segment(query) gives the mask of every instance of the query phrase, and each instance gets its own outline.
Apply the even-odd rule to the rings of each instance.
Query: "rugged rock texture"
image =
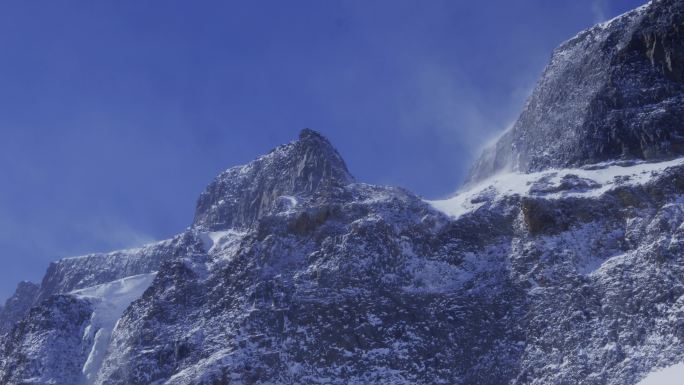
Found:
[[[0,335],[8,332],[11,327],[25,316],[36,300],[40,286],[36,284],[26,281],[21,281],[18,285],[14,295],[7,300],[4,307],[0,307]]]
[[[427,203],[407,191],[338,180],[323,198],[289,196],[287,206],[273,207],[247,227],[215,227],[208,231],[198,224],[173,240],[132,251],[108,254],[108,259],[119,263],[95,264],[87,258],[66,259],[69,268],[51,269],[48,276],[58,294],[47,297],[4,337],[0,358],[0,379],[8,384],[38,383],[153,384],[376,384],[634,384],[652,368],[684,360],[684,270],[682,230],[684,226],[684,160],[653,164],[631,163],[597,165],[583,169],[513,176],[530,180],[513,192],[505,179],[463,193],[452,199],[468,207],[455,213],[445,209],[453,200]],[[96,315],[111,298],[82,294],[112,291],[92,289],[70,291],[130,274],[131,261],[161,261],[158,272],[148,289],[106,328]],[[269,175],[286,174],[291,163],[273,163],[261,170]],[[240,200],[229,193],[223,198]],[[299,148],[297,141],[286,148]]]
[[[109,253],[100,253],[63,259],[50,264],[41,284],[37,301],[43,300],[55,294],[63,293],[116,280],[125,277],[157,271],[161,263],[166,260],[182,257],[199,251],[202,247],[201,241],[186,233],[183,233],[169,240],[145,246],[141,248],[117,251]]]
[[[654,368],[684,360],[684,157],[659,162],[627,161],[616,158],[668,158],[677,153],[674,123],[681,109],[670,107],[681,84],[680,41],[671,25],[683,2],[661,1],[583,33],[560,48],[520,121],[538,122],[539,111],[568,108],[561,122],[571,143],[586,143],[588,114],[604,123],[592,133],[607,140],[580,146],[580,155],[568,143],[549,148],[549,158],[537,152],[538,135],[559,134],[550,122],[544,129],[513,128],[527,147],[515,147],[520,170],[539,172],[499,174],[446,200],[428,202],[403,189],[356,183],[337,152],[321,134],[305,129],[298,139],[244,166],[232,168],[218,176],[200,196],[193,225],[175,238],[139,249],[67,259],[52,264],[39,290],[29,290],[15,302],[35,307],[8,305],[24,316],[0,319],[8,332],[0,337],[0,384],[194,385],[257,384],[391,384],[632,385]],[[597,109],[595,96],[606,92],[603,72],[607,67],[619,93],[619,108]],[[576,83],[580,86],[552,94],[552,88]],[[591,162],[595,163],[569,169],[549,168]],[[508,148],[500,147],[501,159],[512,156]],[[652,136],[652,130],[662,126],[662,136]],[[637,115],[643,117],[643,126],[634,126]],[[610,142],[628,149],[615,152]],[[639,146],[632,146],[637,130]]]
[[[145,384],[157,381],[171,384],[272,383],[432,383],[437,380],[493,383],[512,376],[514,361],[509,358],[520,354],[519,345],[499,345],[504,340],[515,340],[521,332],[503,320],[517,317],[512,307],[522,298],[502,272],[490,272],[497,277],[484,277],[489,289],[455,291],[483,261],[469,260],[469,256],[449,253],[457,229],[452,229],[445,218],[416,197],[400,190],[353,184],[344,187],[337,198],[263,218],[256,229],[245,233],[221,235],[209,250],[207,259],[179,261],[163,266],[153,286],[123,316],[112,338],[111,354],[105,362],[98,384]],[[502,249],[487,259],[502,258],[506,254]]]
[[[606,23],[600,24],[579,34],[556,49],[549,64],[518,120],[492,147],[486,150],[470,172],[469,183],[477,182],[497,172],[509,170],[528,172],[550,168],[576,166],[614,159],[661,159],[684,154],[684,38],[684,0],[655,0],[649,4]]]
[[[470,204],[471,199],[478,203],[457,218],[456,223],[486,213],[510,210],[517,211],[517,230],[510,240],[510,249],[505,260],[518,289],[525,291],[523,317],[513,322],[523,331],[524,349],[516,359],[518,364],[514,378],[501,379],[500,383],[521,384],[633,384],[655,367],[661,367],[684,361],[684,347],[681,334],[684,330],[684,232],[684,167],[681,160],[654,165],[615,166],[624,174],[600,180],[612,167],[586,170],[586,178],[601,186],[593,190],[562,186],[567,179],[558,171],[528,175],[533,182],[526,185],[520,193],[511,196],[497,180],[466,192],[458,200]],[[562,171],[568,175],[580,170]],[[538,185],[547,185],[546,189],[538,189]]]
[[[0,310],[0,335],[9,332],[12,326],[26,315],[32,306],[54,295],[100,284],[135,275],[154,272],[158,270],[162,261],[188,255],[203,249],[201,239],[193,238],[189,233],[183,233],[169,240],[135,249],[116,251],[109,253],[99,253],[63,259],[57,262],[51,263],[40,285],[29,282],[21,282],[13,295]]]
[[[252,227],[262,217],[284,209],[296,203],[294,199],[314,202],[335,194],[340,187],[352,182],[353,178],[347,170],[345,163],[337,152],[324,137],[312,130],[305,129],[301,133],[298,141],[276,148],[266,155],[244,166],[233,167],[224,172],[215,179],[199,197],[193,226],[208,230],[233,227]]]
[[[14,327],[12,331],[0,344],[0,384],[81,384],[81,369],[87,357],[87,351],[83,345],[82,337],[86,323],[91,315],[92,308],[89,303],[67,295],[57,295],[51,297],[30,311],[26,317]]]

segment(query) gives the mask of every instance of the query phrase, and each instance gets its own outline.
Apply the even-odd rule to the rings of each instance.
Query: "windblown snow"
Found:
[[[475,211],[488,201],[493,202],[505,197],[514,195],[543,197],[549,199],[555,199],[567,197],[588,198],[597,197],[619,186],[633,186],[645,184],[662,174],[669,168],[684,165],[684,158],[678,158],[673,160],[658,162],[606,162],[579,168],[565,169],[551,169],[533,173],[512,172],[497,174],[458,193],[453,197],[443,200],[427,200],[429,204],[436,209],[454,218]]]
[[[92,348],[82,370],[85,384],[93,384],[103,361],[108,348],[112,332],[124,311],[134,300],[138,299],[151,284],[157,273],[149,273],[128,277],[104,284],[74,291],[70,293],[80,298],[87,299],[95,302],[96,306],[91,317],[90,324],[86,327],[83,338],[86,341],[92,341]]]
[[[467,185],[450,199],[426,201],[406,189],[358,183],[333,145],[321,134],[305,128],[296,139],[243,166],[232,167],[215,178],[199,196],[192,225],[170,240],[135,249],[63,259],[50,265],[41,285],[22,285],[0,313],[0,385],[50,384],[67,385],[380,384],[672,385],[684,383],[684,130],[684,44],[680,36],[684,20],[684,0],[660,0],[585,31],[559,46],[516,123],[495,140],[471,170]]]

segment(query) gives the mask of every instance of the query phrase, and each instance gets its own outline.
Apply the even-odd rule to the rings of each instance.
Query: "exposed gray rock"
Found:
[[[615,19],[582,32],[556,49],[545,71],[518,120],[493,146],[485,150],[471,171],[468,182],[473,183],[501,171],[510,170],[529,172],[555,167],[568,167],[621,158],[632,159],[660,159],[684,154],[684,20],[684,0],[655,0],[649,4]]]
[[[81,370],[88,351],[83,344],[82,338],[85,326],[92,312],[90,303],[70,296],[57,295],[47,299],[29,312],[25,319],[15,325],[11,333],[0,340],[0,384],[80,384]]]
[[[0,338],[0,384],[197,385],[254,384],[389,384],[634,385],[652,369],[684,360],[684,158],[646,163],[636,158],[666,158],[679,153],[672,138],[679,129],[670,124],[682,110],[668,107],[681,86],[681,44],[672,20],[679,20],[682,1],[663,0],[583,33],[560,48],[516,128],[506,138],[516,147],[501,147],[494,160],[516,157],[520,171],[545,170],[540,172],[497,175],[448,200],[428,202],[403,189],[356,183],[332,145],[319,134],[307,129],[295,140],[244,166],[232,168],[218,176],[200,196],[193,226],[173,239],[138,249],[66,259],[51,265],[38,291],[31,289],[17,303],[34,305],[21,321],[5,321],[11,331]],[[622,96],[608,109],[597,108],[606,92],[605,69]],[[544,135],[558,135],[580,146],[578,151],[565,142],[548,146],[551,156],[539,152]],[[555,125],[540,119],[543,108],[565,113]],[[588,130],[588,115],[603,122],[607,132]],[[475,179],[500,169],[496,160],[476,172]],[[636,130],[637,115],[643,117],[642,131]],[[662,126],[662,136],[652,136],[652,129]],[[598,141],[587,144],[588,132]]]
[[[63,259],[50,264],[41,284],[38,296],[39,301],[48,298],[52,295],[63,293],[116,280],[125,277],[157,271],[162,261],[182,257],[202,250],[202,243],[190,233],[183,233],[171,239],[135,249],[116,251],[109,253],[100,253]]]
[[[354,181],[343,160],[337,152],[324,137],[312,130],[303,129],[297,141],[278,147],[266,155],[246,165],[231,168],[219,175],[199,197],[193,226],[207,230],[213,230],[237,227],[251,227],[262,217],[279,211],[286,210],[291,206],[309,201],[324,200],[328,196],[337,194],[339,188]]]
[[[26,281],[22,281],[18,285],[16,290],[12,297],[7,300],[4,307],[0,307],[0,335],[8,332],[14,324],[21,320],[28,312],[33,305],[37,298],[40,287],[39,285]]]

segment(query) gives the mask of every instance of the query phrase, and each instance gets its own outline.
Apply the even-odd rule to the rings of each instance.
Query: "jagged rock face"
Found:
[[[346,173],[317,187],[335,194],[321,194],[316,190],[301,190],[294,204],[263,212],[249,225],[218,229],[198,224],[172,240],[133,251],[62,261],[60,269],[51,269],[40,291],[45,298],[0,341],[0,379],[7,384],[39,383],[116,385],[157,384],[436,384],[561,384],[632,385],[652,368],[684,359],[680,336],[684,335],[684,249],[684,159],[655,164],[625,163],[598,165],[583,169],[512,176],[523,181],[515,191],[503,182],[453,198],[468,208],[455,216],[434,209],[442,204],[429,203],[404,190],[350,182]],[[108,314],[108,304],[121,302],[84,293],[119,292],[131,282],[143,282],[151,275],[136,276],[92,288],[71,291],[142,271],[133,265],[159,269],[149,287],[120,314]],[[294,191],[287,186],[264,186],[268,191]]]
[[[183,233],[169,240],[145,246],[141,248],[117,251],[109,253],[100,253],[64,259],[57,262],[51,263],[43,279],[37,300],[42,300],[56,294],[63,293],[112,281],[125,277],[157,271],[163,261],[172,259],[198,252],[203,248],[201,242],[188,233]]]
[[[26,316],[31,307],[53,296],[135,275],[156,272],[163,261],[201,252],[202,248],[201,240],[195,237],[190,233],[183,233],[171,239],[139,248],[67,258],[50,264],[40,286],[29,282],[21,282],[15,293],[0,310],[0,335],[9,332],[14,324]]]
[[[327,196],[335,195],[340,187],[351,183],[354,179],[347,170],[345,163],[337,152],[324,137],[312,130],[305,129],[301,133],[298,141],[276,148],[268,154],[246,165],[232,168],[219,175],[199,197],[193,226],[207,230],[218,230],[235,227],[249,227],[254,225],[259,218],[275,212],[285,210],[303,200],[326,199]]]
[[[67,295],[56,295],[46,300],[39,306],[31,310],[26,317],[13,328],[12,332],[0,340],[0,384],[81,384],[81,369],[88,353],[83,345],[82,337],[85,325],[92,312],[92,306],[87,302]]]
[[[511,256],[527,262],[513,265],[529,268],[523,275],[534,277],[535,287],[528,291],[528,308],[525,325],[527,343],[514,384],[632,384],[653,368],[684,360],[684,350],[679,337],[684,330],[682,322],[682,303],[684,299],[682,237],[682,185],[667,192],[671,178],[682,179],[682,167],[667,173],[657,182],[636,188],[618,188],[596,201],[572,200],[568,202],[538,201],[543,210],[565,218],[560,228],[557,221],[542,229],[547,233],[518,244]],[[579,205],[581,210],[571,209]]]
[[[655,0],[649,4],[606,23],[601,24],[581,33],[556,49],[549,64],[517,122],[490,148],[486,149],[471,171],[468,182],[472,184],[500,171],[511,170],[527,172],[551,168],[583,165],[614,159],[660,159],[684,154],[684,0]]]
[[[567,186],[567,175],[580,170],[569,170],[564,177],[559,170],[527,176],[519,175],[535,182],[521,183],[521,192],[511,193],[502,189],[511,186],[503,183],[478,187],[454,199],[472,207],[455,220],[460,222],[472,217],[512,209],[517,210],[519,230],[514,232],[506,260],[517,283],[515,287],[525,292],[522,318],[513,323],[523,331],[524,348],[517,360],[516,376],[499,382],[513,384],[633,384],[653,368],[679,362],[684,359],[684,348],[679,337],[684,330],[682,302],[684,298],[684,255],[682,251],[684,169],[681,159],[677,162],[666,162],[659,168],[654,165],[617,166],[624,175],[604,178],[614,172],[609,166],[585,172],[584,184]],[[635,181],[638,175],[649,175],[645,180]],[[605,190],[607,182],[612,188]]]
[[[7,300],[4,307],[0,307],[0,335],[8,332],[11,326],[22,319],[33,305],[37,297],[40,286],[27,281],[21,281],[18,285],[14,295]]]
[[[156,381],[170,384],[277,383],[319,383],[328,377],[332,383],[433,383],[437,381],[494,384],[513,375],[514,358],[522,352],[517,344],[500,345],[503,340],[517,341],[522,332],[505,321],[521,317],[515,306],[522,302],[523,294],[514,288],[505,274],[489,262],[504,258],[506,247],[498,249],[481,238],[496,239],[501,235],[491,233],[460,246],[454,237],[465,239],[471,228],[451,225],[447,219],[410,193],[396,189],[353,184],[344,187],[346,200],[321,202],[261,219],[257,229],[224,238],[222,242],[239,243],[239,248],[211,246],[207,259],[178,261],[164,266],[149,291],[125,313],[113,335],[111,355],[105,363],[97,384],[144,384]],[[466,283],[482,270],[488,272],[478,279],[488,290]],[[484,259],[456,253],[456,249],[483,253]],[[512,223],[511,217],[486,218],[495,223]],[[470,290],[456,289],[465,283]]]
[[[600,145],[581,148],[593,164],[569,169],[547,169],[530,156],[521,170],[544,169],[540,172],[499,174],[444,201],[425,201],[406,190],[355,183],[339,155],[322,135],[306,129],[297,141],[281,147],[247,165],[230,169],[213,181],[199,199],[194,225],[173,239],[139,249],[63,260],[51,266],[39,289],[17,297],[33,298],[34,307],[0,339],[0,384],[195,385],[256,384],[390,384],[633,385],[654,368],[684,361],[684,157],[655,163],[617,159],[595,164],[603,156],[626,157]],[[644,130],[662,126],[662,132],[672,132],[669,118],[682,110],[668,108],[681,84],[680,41],[672,23],[679,18],[680,2],[660,1],[579,35],[560,49],[520,121],[532,121],[549,102],[577,120],[563,122],[578,135],[566,134],[578,144],[586,140],[586,116],[606,118],[606,131],[595,134],[631,149],[634,117],[641,114]],[[606,91],[601,70],[608,68],[619,95],[619,109],[603,110],[569,89],[551,91],[564,85],[558,71],[595,96]],[[637,157],[664,158],[676,153],[673,141],[658,142],[645,130]],[[526,154],[535,154],[535,134],[552,132],[549,124],[542,132],[518,126],[500,141],[515,144],[518,132],[531,141]],[[563,165],[579,159],[560,143],[553,148]],[[640,75],[630,81],[628,68],[637,69]],[[651,84],[645,91],[639,102],[639,88]],[[610,126],[613,117],[624,125]],[[570,100],[584,106],[562,104]]]

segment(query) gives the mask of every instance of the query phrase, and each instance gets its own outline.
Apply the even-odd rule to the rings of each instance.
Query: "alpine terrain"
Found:
[[[41,284],[22,283],[0,311],[0,385],[53,384],[64,385],[389,384],[634,385],[684,361],[684,0],[657,0],[581,33],[558,47],[516,124],[478,159],[462,191],[447,200],[427,201],[401,188],[370,185],[356,181],[333,146],[321,134],[305,128],[296,139],[243,166],[230,168],[215,178],[198,198],[194,222],[178,236],[141,248],[62,259],[49,265]]]

